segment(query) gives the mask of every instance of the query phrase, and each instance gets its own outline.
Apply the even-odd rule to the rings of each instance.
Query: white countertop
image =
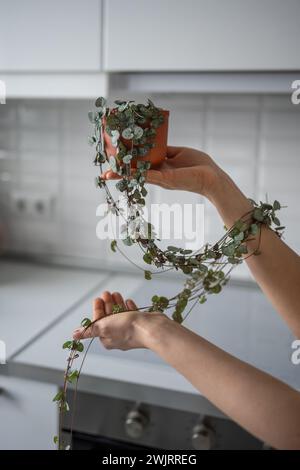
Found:
[[[22,262],[0,260],[0,316],[1,322],[0,339],[6,343],[7,358],[9,358],[39,335],[53,323],[73,309],[82,298],[92,292],[106,276],[93,271],[74,269],[67,269],[58,267]]]

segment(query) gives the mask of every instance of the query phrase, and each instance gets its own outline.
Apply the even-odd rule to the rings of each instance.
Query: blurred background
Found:
[[[144,306],[154,293],[175,294],[184,280],[167,274],[147,284],[124,258],[110,253],[109,241],[96,239],[96,206],[105,199],[94,185],[93,151],[86,142],[91,130],[87,115],[97,97],[135,99],[143,103],[149,97],[159,106],[170,110],[169,144],[192,147],[208,152],[248,196],[256,200],[277,199],[286,207],[279,216],[286,227],[285,241],[298,252],[300,247],[299,180],[300,162],[300,105],[292,102],[292,93],[300,84],[299,32],[300,0],[223,0],[127,0],[54,0],[50,3],[43,0],[0,0],[0,79],[6,90],[6,102],[0,105],[0,338],[6,344],[6,364],[0,365],[0,445],[2,449],[35,448],[54,448],[51,437],[57,431],[57,411],[50,399],[61,384],[65,358],[60,345],[86,313],[90,314],[92,298],[105,289],[119,290]],[[148,352],[121,353],[104,351],[97,343],[82,378],[82,393],[75,445],[79,448],[109,444],[171,449],[214,448],[259,448],[263,445],[229,421],[181,377]],[[220,299],[212,298],[189,318],[187,326],[239,357],[300,388],[299,371],[290,361],[292,336],[256,287],[245,266],[236,268],[231,283]],[[195,194],[150,188],[149,202],[205,203],[204,241],[215,242],[223,232],[223,223],[213,207]],[[169,422],[184,424],[177,433],[165,424]],[[132,248],[126,254],[139,262],[139,253]],[[110,426],[105,410],[116,409]],[[25,432],[29,422],[33,432]],[[97,415],[90,411],[92,401]]]

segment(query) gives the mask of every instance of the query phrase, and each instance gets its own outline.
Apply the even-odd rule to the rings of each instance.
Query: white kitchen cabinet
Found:
[[[58,426],[58,415],[57,408],[52,401],[53,396],[57,393],[57,387],[51,384],[41,383],[9,377],[0,376],[0,450],[51,450],[56,449],[52,438],[57,434]]]
[[[0,0],[0,14],[1,18],[0,39],[0,72],[22,72],[37,71],[44,72],[49,71],[53,72],[68,71],[99,71],[101,67],[101,40],[102,0],[90,0],[86,2],[82,0],[53,0],[49,2],[45,0]]]
[[[108,71],[275,71],[300,70],[300,56],[297,52],[297,46],[300,42],[300,0],[221,0],[131,0],[126,2],[122,0],[105,0],[105,9],[104,68]]]

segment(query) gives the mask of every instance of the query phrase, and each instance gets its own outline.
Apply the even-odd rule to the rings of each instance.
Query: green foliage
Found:
[[[152,262],[152,257],[149,253],[145,253],[143,257],[144,262],[148,264],[151,264]]]
[[[122,312],[124,311],[124,307],[120,306],[122,305],[114,304],[112,307],[112,312],[113,314],[117,314]]]
[[[71,383],[74,383],[79,377],[79,372],[76,370],[72,370],[74,371],[69,371],[69,372],[66,377],[67,381]]]
[[[64,398],[64,394],[63,391],[59,391],[54,397],[52,401],[54,402],[58,402],[62,400]]]
[[[85,328],[89,327],[91,324],[92,323],[90,319],[88,318],[84,318],[81,322],[81,326]]]
[[[116,252],[117,242],[118,241],[114,240],[112,241],[110,246],[112,251],[115,252]]]

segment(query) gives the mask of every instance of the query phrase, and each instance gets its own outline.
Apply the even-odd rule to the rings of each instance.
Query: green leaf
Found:
[[[210,291],[212,293],[217,294],[221,292],[222,288],[220,284],[217,284],[217,285],[211,288]]]
[[[240,255],[249,253],[248,252],[248,250],[246,245],[244,244],[240,245],[237,249],[237,253]]]
[[[128,185],[128,184],[127,180],[123,179],[122,179],[116,183],[116,190],[117,188],[120,192],[124,192],[127,189]]]
[[[133,245],[133,242],[131,238],[130,237],[126,237],[126,238],[122,240],[123,242],[126,246],[130,246]]]
[[[148,105],[151,107],[156,108],[153,102],[153,101],[148,98],[147,101],[148,101]]]
[[[58,442],[58,436],[54,436],[53,439],[54,444],[57,444]]]
[[[180,267],[183,273],[185,274],[189,274],[193,271],[193,267],[184,265]]]
[[[234,237],[235,242],[239,242],[243,241],[244,237],[244,233],[242,232],[239,233],[239,234]]]
[[[71,371],[68,375],[67,378],[68,382],[72,383],[76,381],[79,377],[79,372],[77,370],[73,370],[75,371]]]
[[[114,304],[112,307],[112,312],[113,314],[117,314],[123,312],[124,310],[124,309],[121,305],[117,304]]]
[[[116,252],[117,242],[116,240],[113,240],[110,245],[112,251],[115,252]]]
[[[88,139],[88,144],[92,146],[96,143],[96,137],[94,136],[89,136]]]
[[[258,225],[256,224],[251,224],[250,228],[250,232],[252,235],[256,235],[258,233],[259,229]]]
[[[229,256],[230,257],[234,255],[235,247],[233,243],[230,243],[230,244],[226,246],[222,246],[221,250],[222,252],[225,256]]]
[[[144,276],[146,280],[150,280],[152,279],[152,275],[150,271],[145,270],[144,272]]]
[[[275,200],[273,204],[273,207],[274,211],[280,210],[281,208],[281,203],[280,205],[279,201]]]
[[[123,157],[123,161],[125,164],[129,164],[132,159],[132,155],[130,154],[128,154]]]
[[[69,404],[65,401],[64,401],[60,403],[60,407],[64,412],[68,412],[70,408],[69,409]]]
[[[164,309],[169,305],[169,301],[166,297],[162,296],[160,296],[158,300],[159,305]]]
[[[110,167],[113,172],[117,172],[117,165],[116,160],[114,156],[110,156],[109,159],[109,163]]]
[[[99,152],[98,152],[95,159],[95,163],[105,163],[106,161],[106,157],[105,153]]]
[[[73,341],[67,341],[63,344],[62,348],[65,349],[71,349],[73,344]]]
[[[144,132],[142,128],[139,126],[135,126],[134,129],[134,135],[135,139],[141,139],[141,136],[142,138]]]
[[[85,328],[86,328],[93,322],[88,318],[84,318],[81,322],[81,326]]]
[[[181,314],[181,313],[176,310],[175,311],[172,315],[173,320],[177,323],[181,324],[183,322],[183,318]]]
[[[280,220],[276,217],[274,217],[273,220],[274,224],[278,226],[280,226]]]
[[[258,221],[262,222],[264,218],[264,215],[262,210],[258,208],[256,208],[253,212],[253,218]]]
[[[88,111],[88,115],[89,121],[93,124],[95,124],[99,118],[99,117],[98,113],[90,111],[89,113]]]
[[[129,127],[127,128],[125,128],[122,133],[122,137],[127,140],[128,140],[132,139],[134,134],[133,133],[131,128]]]
[[[202,295],[199,299],[199,303],[202,304],[204,304],[207,300],[206,296]]]
[[[61,401],[64,397],[64,393],[63,391],[59,391],[54,397],[52,401],[54,402],[59,401]]]
[[[81,352],[85,349],[84,348],[83,342],[82,344],[79,340],[78,342],[77,340],[76,345],[74,348],[75,349],[79,352]]]
[[[106,103],[106,99],[103,97],[98,97],[95,102],[95,106],[98,107],[104,107]]]
[[[181,299],[176,303],[176,307],[175,312],[181,314],[184,310],[185,309],[188,302],[188,299],[184,298],[182,299]]]
[[[152,258],[150,254],[149,253],[145,253],[143,257],[144,262],[148,264],[151,264],[152,262]]]

